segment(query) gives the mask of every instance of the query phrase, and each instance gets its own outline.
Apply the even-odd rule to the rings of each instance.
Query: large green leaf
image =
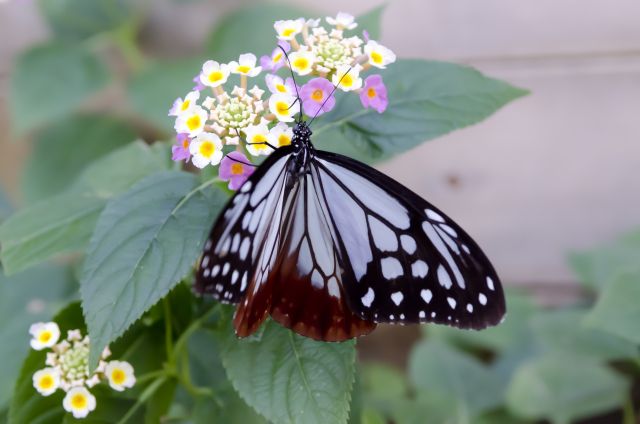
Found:
[[[580,278],[581,282],[588,287],[595,290],[600,291],[619,274],[631,271],[636,271],[640,272],[640,231],[637,230],[622,237],[609,245],[601,247],[588,251],[571,254],[569,260],[571,265]]]
[[[91,1],[81,0],[39,0],[38,4],[43,16],[56,36],[62,39],[74,41],[84,39],[102,32],[112,30],[125,23],[133,17],[130,0],[95,0]]]
[[[640,272],[621,274],[605,287],[591,312],[586,316],[584,321],[586,325],[621,337],[637,345],[640,344]]]
[[[550,419],[557,423],[567,423],[575,419],[587,417],[593,414],[604,412],[619,406],[625,401],[629,384],[623,378],[593,359],[583,357],[551,355],[524,364],[516,373],[508,389],[507,396],[507,404],[513,412],[525,418],[536,419]]]
[[[168,112],[176,98],[185,96],[194,85],[192,78],[200,72],[204,58],[195,58],[193,59],[183,59],[177,62],[169,62],[157,63],[135,76],[129,84],[128,95],[129,101],[137,114],[155,126],[157,130],[170,134],[174,134],[174,124],[175,118],[168,116]]]
[[[260,338],[236,339],[234,335],[229,334],[226,348],[222,354],[223,362],[230,380],[242,398],[257,411],[274,423],[302,423],[307,424],[346,423],[348,418],[351,391],[354,379],[355,346],[352,341],[337,343],[324,343],[300,336],[271,321],[265,324]]]
[[[227,197],[209,184],[198,185],[197,177],[187,173],[174,171],[155,174],[142,180],[125,193],[111,200],[100,216],[89,246],[81,280],[81,293],[83,308],[92,342],[91,367],[96,366],[98,357],[104,346],[117,338],[147,310],[159,300],[187,274],[199,255],[211,224]]]
[[[50,320],[54,313],[67,302],[77,288],[71,274],[71,270],[66,267],[42,266],[19,274],[9,278],[4,276],[0,270],[0,333],[0,357],[3,363],[0,369],[0,410],[3,409],[12,394],[15,381],[22,361],[28,352],[30,336],[28,330],[32,323]]]
[[[485,366],[473,357],[456,350],[440,342],[424,341],[415,347],[410,357],[409,374],[414,384],[418,389],[451,397],[459,400],[471,415],[490,409],[500,404],[504,391],[503,383],[498,376],[494,374]]]
[[[24,195],[28,202],[33,202],[59,193],[66,189],[79,174],[91,163],[99,159],[108,153],[134,140],[135,134],[130,126],[119,120],[101,115],[87,115],[70,118],[60,121],[43,131],[36,137],[33,151],[26,164],[22,184]]]
[[[547,311],[536,316],[531,323],[536,337],[546,349],[576,355],[590,356],[607,360],[634,358],[638,356],[640,352],[637,346],[617,336],[596,329],[586,328],[583,321],[587,311],[574,309]]]
[[[240,53],[251,52],[258,57],[265,54],[270,54],[277,44],[276,33],[273,26],[276,20],[295,19],[301,17],[309,16],[309,11],[302,8],[280,4],[259,4],[234,11],[221,19],[219,23],[209,37],[206,47],[207,54],[216,61],[223,62],[237,59]]]
[[[108,80],[107,69],[95,55],[82,47],[53,43],[35,47],[22,54],[18,59],[11,77],[9,107],[14,128],[19,132],[35,128],[63,117],[75,109],[89,96],[104,86]]]
[[[46,398],[37,393],[32,384],[32,375],[38,370],[45,367],[46,350],[42,351],[31,351],[22,366],[16,385],[11,405],[9,423],[14,424],[34,423],[43,424],[73,423],[78,421],[63,410],[62,403],[64,393],[61,389]],[[97,400],[95,410],[81,422],[92,424],[101,424],[114,423],[134,404],[134,400],[126,398],[126,392],[124,395],[109,389],[104,385],[98,385],[90,390]],[[73,329],[79,329],[84,332],[84,323],[79,303],[73,303],[54,317],[54,321],[59,325],[62,335],[66,335],[67,331]],[[140,422],[141,411],[129,422]]]
[[[10,201],[9,200],[6,196],[4,191],[0,188],[0,224],[12,213],[13,209],[13,208]]]
[[[380,38],[381,34],[382,19],[382,15],[386,7],[386,4],[383,4],[372,9],[364,14],[357,17],[356,22],[358,23],[358,27],[353,30],[359,33],[366,30],[368,33],[370,38],[376,40]]]
[[[48,259],[57,254],[81,250],[88,242],[99,214],[109,198],[127,189],[135,182],[149,174],[167,169],[168,165],[162,151],[139,142],[125,146],[87,167],[71,190],[34,204],[16,213],[0,225],[0,243],[2,247],[0,257],[6,274],[12,274]]]
[[[487,77],[472,68],[450,63],[407,59],[399,60],[381,72],[388,90],[389,106],[382,115],[371,109],[364,109],[357,95],[341,95],[335,109],[318,119],[317,126],[314,130],[314,140],[319,148],[341,153],[367,161],[380,160],[410,149],[425,141],[481,121],[509,102],[528,93],[501,81]]]

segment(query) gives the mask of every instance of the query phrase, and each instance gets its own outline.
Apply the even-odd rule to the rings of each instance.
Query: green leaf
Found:
[[[10,90],[9,107],[14,128],[20,133],[60,119],[76,109],[89,96],[105,86],[109,79],[106,68],[94,54],[77,46],[53,43],[35,47],[22,54],[18,59],[10,81]]]
[[[97,0],[93,1],[79,0],[39,0],[38,5],[43,16],[56,36],[62,39],[74,41],[84,39],[102,32],[113,30],[131,19],[132,13],[131,2],[127,0]]]
[[[164,296],[187,274],[199,255],[211,224],[227,197],[206,184],[198,186],[197,176],[182,172],[163,172],[149,176],[135,185],[127,192],[111,200],[100,216],[89,246],[81,280],[81,294],[83,308],[92,342],[90,367],[95,367],[100,353],[105,345],[116,339],[148,309]]]
[[[362,385],[368,395],[383,398],[393,398],[405,396],[408,391],[408,385],[404,375],[397,370],[389,366],[382,364],[376,364],[368,363],[362,366]]]
[[[371,109],[364,109],[357,95],[343,96],[334,109],[319,119],[314,134],[314,141],[319,148],[341,153],[366,161],[381,160],[410,149],[425,141],[482,121],[507,103],[528,93],[501,81],[487,77],[472,68],[450,63],[407,59],[399,60],[382,72],[388,91],[389,106],[382,115]]]
[[[545,311],[534,318],[531,323],[536,337],[547,350],[555,351],[575,355],[589,356],[606,360],[634,358],[640,353],[637,346],[615,335],[594,329],[586,328],[583,323],[586,311],[582,310],[568,309],[567,310]]]
[[[15,389],[10,409],[9,422],[13,424],[33,423],[44,424],[74,423],[79,422],[63,410],[62,403],[64,393],[61,389],[46,398],[37,393],[32,384],[32,375],[38,370],[45,367],[46,350],[42,351],[31,351],[23,364]],[[103,385],[99,385],[91,389],[97,400],[96,408],[88,417],[84,419],[82,423],[97,424],[115,423],[135,401],[126,398]],[[80,306],[77,302],[71,304],[54,317],[54,321],[58,324],[63,335],[70,329],[77,329],[84,330],[84,323]],[[140,422],[141,413],[132,418],[131,422]]]
[[[9,200],[6,196],[3,190],[0,187],[0,224],[12,213],[13,209],[13,208],[10,201]]]
[[[584,322],[587,326],[619,336],[635,344],[640,344],[640,273],[627,273],[613,279],[602,292],[594,307],[585,318]]]
[[[0,273],[0,320],[3,324],[0,328],[0,356],[3,362],[0,368],[0,411],[4,408],[11,397],[21,363],[29,351],[29,342],[30,336],[28,331],[31,324],[41,321],[49,321],[56,311],[69,300],[77,288],[69,268],[57,266],[41,266],[9,278]]]
[[[415,386],[419,389],[433,393],[437,393],[460,400],[465,408],[474,414],[490,409],[500,404],[504,391],[504,387],[498,376],[492,373],[487,367],[471,356],[455,350],[443,343],[423,341],[411,353],[409,365],[409,374]]]
[[[145,424],[154,424],[163,422],[162,418],[167,414],[174,398],[177,385],[177,381],[173,379],[165,381],[146,404]]]
[[[507,404],[512,411],[523,418],[538,419],[547,419],[560,423],[567,423],[575,419],[584,418],[597,413],[605,412],[621,405],[626,398],[629,384],[623,378],[593,359],[583,357],[550,355],[540,358],[525,364],[517,371],[508,389],[507,396]]]
[[[0,243],[2,247],[0,254],[5,273],[13,274],[59,254],[82,250],[88,243],[98,217],[109,198],[127,189],[134,183],[145,176],[168,168],[168,165],[157,149],[138,142],[126,146],[115,151],[87,167],[71,190],[34,204],[16,213],[0,225]]]
[[[354,31],[360,33],[365,30],[369,33],[369,37],[374,40],[381,38],[382,15],[386,8],[386,3],[372,9],[364,14],[357,17],[356,22],[358,23],[358,27]]]
[[[510,289],[506,293],[507,314],[504,322],[495,327],[489,328],[481,332],[467,331],[445,326],[427,326],[423,329],[428,336],[444,340],[450,343],[471,349],[487,350],[497,352],[502,352],[520,344],[524,341],[531,338],[531,332],[529,328],[529,320],[537,309],[529,297]]]
[[[209,37],[206,47],[207,54],[216,61],[223,62],[237,59],[240,53],[247,52],[252,52],[258,57],[270,53],[277,45],[276,33],[273,26],[274,22],[278,20],[294,19],[311,15],[308,10],[287,5],[271,4],[260,4],[236,10],[222,18]]]
[[[177,62],[166,62],[158,63],[146,69],[137,75],[130,81],[128,89],[128,98],[129,102],[137,114],[154,126],[159,131],[163,131],[168,135],[175,134],[174,125],[175,117],[169,117],[168,112],[176,98],[185,96],[194,86],[192,80],[200,71],[205,58],[195,58],[193,59],[183,59]]]
[[[640,272],[640,231],[637,230],[628,234],[611,244],[588,251],[570,254],[569,263],[580,278],[580,281],[589,288],[599,291],[603,289],[618,275],[626,272],[635,271]]]
[[[419,392],[414,399],[404,399],[397,401],[392,412],[393,422],[400,424],[440,424],[467,423],[471,422],[469,414],[465,407],[460,401],[453,397],[436,392],[425,393]]]
[[[135,134],[130,126],[119,120],[101,115],[88,115],[70,118],[60,121],[38,134],[35,140],[33,151],[26,164],[22,182],[23,193],[28,202],[32,203],[36,201],[64,191],[82,171],[91,163],[103,157],[108,153],[121,147],[135,139]]]
[[[238,340],[233,334],[229,334],[226,347],[222,354],[223,362],[230,380],[242,398],[250,405],[269,420],[278,423],[347,423],[351,391],[354,379],[355,346],[353,341],[338,343],[324,343],[300,336],[271,321],[266,323],[260,340],[250,338]]]

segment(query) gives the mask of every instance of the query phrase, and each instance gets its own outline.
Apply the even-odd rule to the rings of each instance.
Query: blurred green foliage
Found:
[[[224,423],[297,422],[372,424],[392,422],[396,424],[570,422],[599,415],[606,422],[636,423],[637,391],[640,369],[640,233],[634,233],[610,246],[571,255],[570,263],[592,297],[579,304],[553,311],[540,309],[527,294],[509,292],[507,318],[501,326],[480,332],[466,332],[445,327],[425,326],[422,338],[410,352],[407,372],[377,363],[355,364],[355,343],[331,344],[304,339],[270,322],[251,338],[240,341],[230,335],[231,309],[197,299],[191,294],[189,265],[195,261],[206,230],[228,193],[203,172],[199,180],[177,170],[169,158],[169,139],[174,127],[166,112],[175,98],[186,94],[205,57],[226,61],[247,50],[266,55],[275,47],[273,20],[317,14],[282,4],[262,4],[234,11],[214,26],[200,55],[174,60],[149,57],[137,39],[149,3],[115,0],[38,0],[55,39],[22,53],[12,74],[9,106],[15,132],[31,134],[35,148],[25,170],[22,187],[26,205],[15,214],[0,194],[0,257],[6,277],[0,275],[1,357],[5,362],[0,380],[0,418],[18,424],[72,422],[60,406],[60,393],[48,398],[39,397],[31,385],[31,374],[43,364],[43,352],[28,352],[28,325],[47,318],[82,292],[83,303],[70,303],[55,319],[64,328],[85,328],[84,313],[93,340],[110,344],[115,356],[133,362],[139,382],[135,389],[119,394],[97,388],[98,408],[85,422],[210,423],[213,417]],[[353,95],[340,101],[336,108],[317,122],[315,142],[321,147],[373,162],[405,151],[424,141],[480,121],[527,92],[457,64],[400,59],[385,75],[391,101],[387,113],[380,115],[362,109]],[[79,114],[104,88],[116,86],[126,93],[118,104]],[[360,17],[360,28],[378,38],[382,6]],[[114,55],[123,63],[120,73],[107,65]],[[63,257],[65,266],[42,264]]]

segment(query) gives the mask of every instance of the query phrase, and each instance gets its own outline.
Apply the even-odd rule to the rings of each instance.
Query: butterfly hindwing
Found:
[[[419,196],[392,179],[366,165],[343,156],[326,152],[316,152],[314,163],[318,170],[321,184],[341,249],[347,257],[353,281],[343,281],[350,306],[361,318],[377,322],[404,323],[433,322],[465,328],[480,329],[497,324],[503,317],[505,310],[504,295],[498,278],[491,264],[476,243],[453,221]]]

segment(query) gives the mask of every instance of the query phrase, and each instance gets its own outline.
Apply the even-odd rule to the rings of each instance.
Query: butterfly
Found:
[[[277,149],[261,164],[230,200],[215,223],[205,244],[196,275],[195,291],[229,304],[238,304],[232,321],[237,335],[243,337],[253,334],[268,317],[301,335],[324,341],[341,341],[369,333],[380,323],[434,323],[479,330],[500,323],[506,310],[503,290],[495,270],[483,252],[467,233],[441,211],[398,182],[367,165],[345,156],[315,149],[311,140],[312,132],[308,123],[299,119],[295,125],[291,144]]]

